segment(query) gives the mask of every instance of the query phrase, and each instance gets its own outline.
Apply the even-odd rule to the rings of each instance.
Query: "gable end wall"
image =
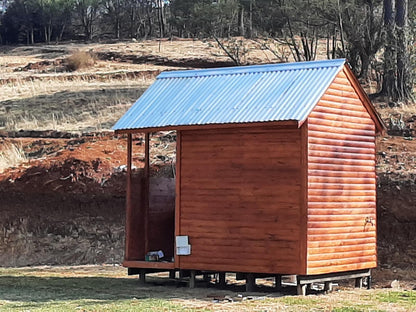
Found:
[[[310,115],[307,122],[308,132],[308,205],[307,238],[307,274],[319,274],[370,268],[376,267],[376,185],[375,162],[375,124],[354,89],[345,72],[341,71]],[[365,222],[367,217],[372,219],[373,225]]]

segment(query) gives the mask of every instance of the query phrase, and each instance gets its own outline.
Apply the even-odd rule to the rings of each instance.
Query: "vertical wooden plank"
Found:
[[[126,198],[126,214],[125,245],[125,260],[131,260],[130,239],[131,228],[130,221],[131,223],[132,209],[131,187],[132,179],[132,135],[130,132],[127,137],[127,175]]]
[[[307,274],[307,265],[308,239],[307,235],[308,227],[308,153],[308,121],[305,121],[301,128],[301,190],[300,213],[300,249],[299,247],[300,255],[300,267],[301,274]]]
[[[149,196],[150,164],[150,135],[147,131],[147,133],[145,133],[145,153],[144,176],[144,212],[144,230],[145,250],[145,254],[150,251],[149,248],[149,202],[150,194]]]
[[[181,235],[180,226],[180,214],[181,206],[180,208],[181,203],[180,199],[181,195],[181,159],[182,155],[181,150],[181,146],[182,132],[177,130],[176,143],[176,180],[175,203],[175,237]],[[174,255],[175,267],[180,269],[180,257],[176,253],[176,238],[175,240],[174,249],[175,247]]]

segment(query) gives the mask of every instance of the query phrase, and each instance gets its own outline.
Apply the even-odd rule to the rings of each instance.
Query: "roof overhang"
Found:
[[[294,121],[290,120],[288,121],[279,121],[263,122],[241,123],[215,124],[193,125],[168,126],[162,127],[143,128],[127,129],[115,130],[115,134],[123,134],[146,133],[165,131],[200,130],[225,129],[238,128],[252,128],[259,127],[282,128],[286,128],[293,129],[300,128],[302,124],[298,121]]]

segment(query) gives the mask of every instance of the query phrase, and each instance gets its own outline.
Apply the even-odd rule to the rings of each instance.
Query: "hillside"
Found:
[[[112,44],[72,44],[24,46],[4,48],[0,52],[0,168],[0,191],[3,203],[0,207],[1,223],[4,233],[0,265],[56,264],[116,262],[121,260],[123,251],[124,198],[125,176],[124,172],[126,143],[125,137],[115,137],[108,131],[115,122],[146,89],[160,71],[234,65],[212,41],[175,40],[167,41],[123,42]],[[399,267],[407,270],[416,264],[416,212],[413,207],[415,200],[416,158],[416,144],[414,129],[416,118],[416,107],[410,104],[397,106],[376,99],[376,108],[389,128],[389,134],[377,140],[378,152],[377,156],[379,216],[379,259],[382,267]],[[174,134],[162,133],[155,136],[152,142],[152,154],[153,174],[168,175],[172,173]],[[252,64],[276,62],[273,54],[254,41],[246,41],[245,63]],[[87,66],[68,72],[68,57],[84,51],[93,57]],[[141,169],[143,158],[141,137],[135,139],[135,166]],[[368,93],[375,92],[373,84],[366,84]],[[27,245],[27,236],[32,243]]]

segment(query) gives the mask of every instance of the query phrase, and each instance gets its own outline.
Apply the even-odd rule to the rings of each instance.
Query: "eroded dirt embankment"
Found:
[[[377,191],[378,237],[379,264],[385,267],[397,267],[414,270],[416,267],[416,202],[416,181],[409,176],[407,180],[392,180],[388,174],[379,174]]]
[[[30,194],[20,192],[0,191],[1,202],[0,217],[0,262],[0,266],[19,266],[49,264],[75,264],[106,263],[119,263],[123,260],[124,237],[124,197],[113,194],[64,194],[55,192]]]
[[[0,266],[18,266],[48,264],[118,263],[122,261],[124,244],[125,172],[114,172],[123,151],[115,151],[115,147],[123,141],[105,139],[101,141],[94,139],[83,138],[72,140],[57,140],[49,139],[32,141],[25,139],[33,154],[47,153],[30,164],[6,171],[0,178]]]
[[[15,266],[49,264],[60,264],[71,265],[75,264],[118,263],[122,262],[124,251],[125,194],[126,178],[124,168],[126,153],[126,139],[122,138],[91,136],[71,139],[25,138],[20,139],[28,154],[35,155],[38,159],[27,164],[7,171],[0,176],[0,266]],[[398,176],[393,174],[379,173],[377,192],[378,200],[378,253],[380,266],[385,268],[396,267],[404,269],[414,269],[416,265],[416,192],[415,177],[411,174]],[[154,164],[172,161],[171,154],[174,150],[174,136],[170,133],[155,138],[151,143],[154,157]],[[143,139],[139,137],[134,141],[133,158],[137,167],[141,168],[143,157]],[[173,166],[162,166],[160,172],[172,173]]]

